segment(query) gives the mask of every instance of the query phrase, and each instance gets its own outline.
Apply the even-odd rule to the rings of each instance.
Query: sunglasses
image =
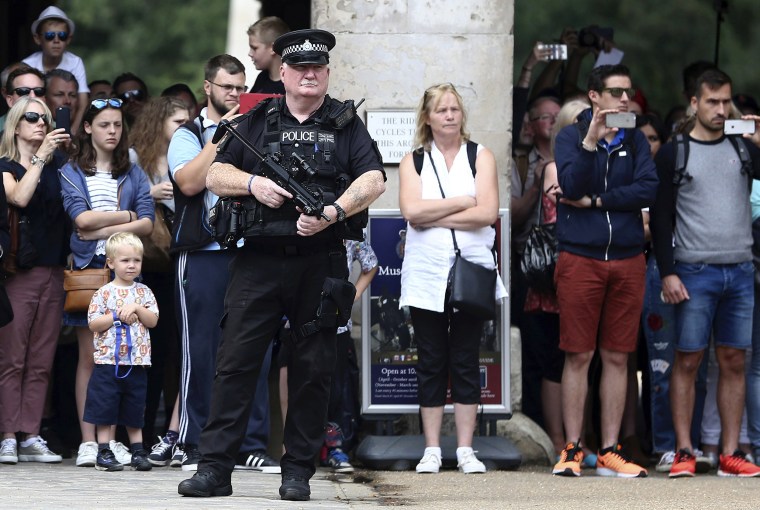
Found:
[[[48,31],[43,34],[45,40],[49,41],[53,41],[57,36],[60,41],[67,41],[69,34],[67,31],[61,31],[57,32],[53,31]]]
[[[25,112],[22,117],[26,121],[32,124],[36,124],[41,118],[46,125],[49,124],[49,119],[45,114],[41,114],[36,112]]]
[[[635,94],[636,90],[633,88],[612,87],[608,88],[604,88],[600,91],[603,92],[608,91],[613,97],[618,98],[622,97],[623,93],[626,93],[629,98],[632,98]]]
[[[98,110],[101,110],[109,106],[116,109],[120,109],[123,103],[122,99],[114,98],[107,99],[96,99],[91,102],[91,107]]]
[[[143,91],[138,89],[133,89],[135,90],[130,90],[126,91],[118,96],[124,101],[139,101],[143,100],[145,95]]]
[[[46,87],[18,87],[13,89],[13,93],[21,97],[28,95],[33,92],[36,97],[41,97],[45,95],[46,91]]]

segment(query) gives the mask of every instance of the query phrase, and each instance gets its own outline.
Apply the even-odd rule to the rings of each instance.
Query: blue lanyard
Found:
[[[125,379],[130,374],[133,367],[131,364],[131,353],[132,349],[131,334],[131,328],[120,321],[115,311],[112,311],[114,323],[116,340],[115,343],[115,377],[118,379]],[[127,346],[127,356],[130,361],[129,371],[123,376],[119,376],[119,355],[122,332],[126,338]]]

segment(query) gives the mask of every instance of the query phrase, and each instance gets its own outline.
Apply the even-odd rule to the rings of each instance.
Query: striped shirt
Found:
[[[110,171],[106,171],[96,170],[95,174],[91,176],[86,176],[86,182],[93,212],[94,211],[114,211],[118,210],[118,180],[113,178]],[[95,255],[105,255],[105,239],[98,240]]]

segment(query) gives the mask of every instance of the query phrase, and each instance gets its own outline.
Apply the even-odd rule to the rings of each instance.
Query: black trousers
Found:
[[[348,277],[345,249],[342,244],[316,250],[271,248],[251,244],[240,250],[230,266],[230,279],[225,299],[222,340],[219,346],[209,419],[201,434],[200,449],[202,457],[198,470],[211,470],[223,479],[229,479],[244,435],[252,398],[266,350],[280,325],[283,314],[290,320],[294,343],[288,368],[289,407],[284,432],[285,453],[281,461],[283,476],[294,475],[309,478],[315,473],[315,458],[322,444],[332,377],[336,358],[336,326],[325,327],[306,337],[301,336],[300,327],[314,319],[321,299],[322,287],[327,276]]]

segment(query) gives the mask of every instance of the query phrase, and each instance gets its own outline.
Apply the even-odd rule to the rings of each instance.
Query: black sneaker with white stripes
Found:
[[[258,450],[251,452],[243,452],[238,455],[235,467],[236,470],[254,470],[269,474],[280,474],[281,470],[279,462],[278,462],[263,451]]]

